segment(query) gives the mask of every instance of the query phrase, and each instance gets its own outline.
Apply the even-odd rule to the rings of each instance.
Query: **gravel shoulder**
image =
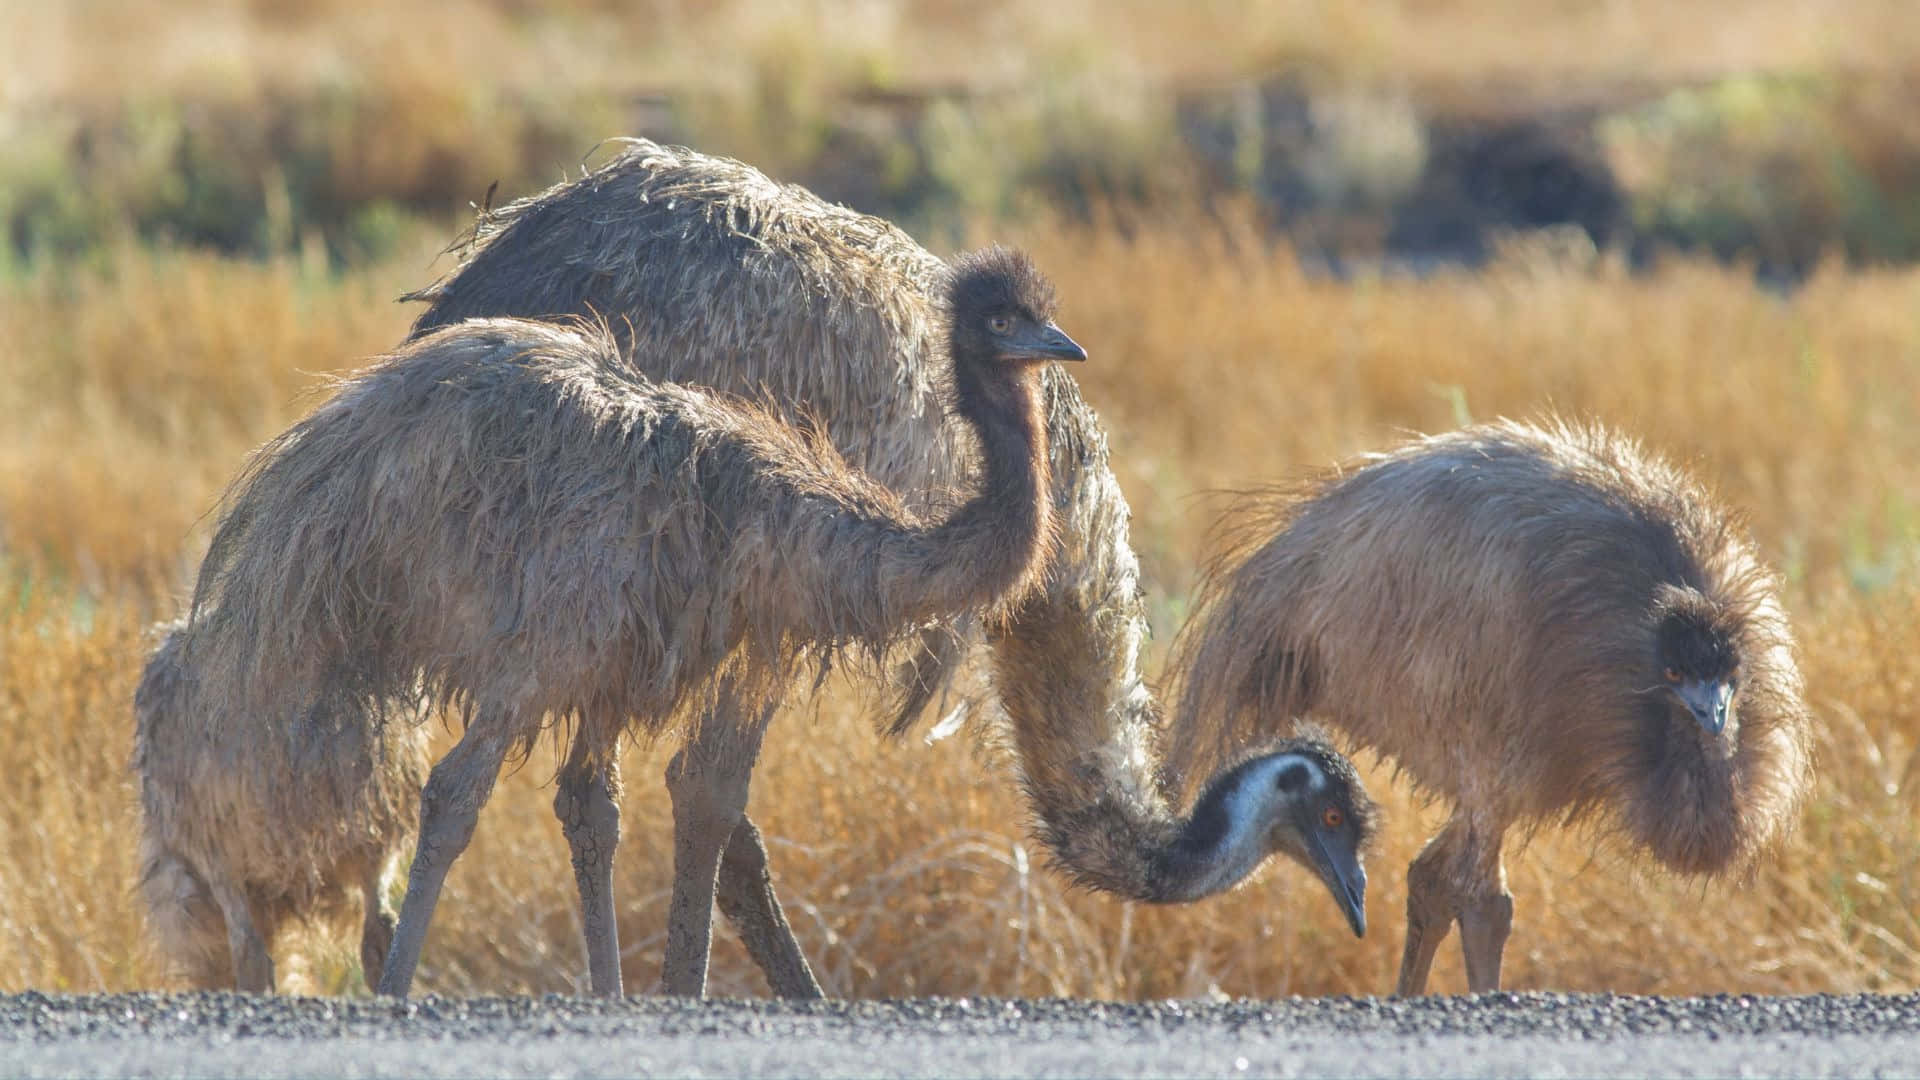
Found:
[[[804,1003],[633,998],[613,1003],[560,997],[382,1000],[309,999],[218,994],[59,996],[32,993],[0,997],[0,1073],[10,1076],[1038,1076],[1730,1076],[1920,1075],[1920,996],[1859,996],[1655,998],[1600,995],[1510,994],[1415,999],[1336,998],[1212,1003],[970,999]]]

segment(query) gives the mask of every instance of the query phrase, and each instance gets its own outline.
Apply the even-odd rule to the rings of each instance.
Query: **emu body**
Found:
[[[1504,836],[1516,825],[1585,820],[1680,873],[1710,875],[1740,868],[1787,829],[1809,786],[1810,732],[1790,630],[1769,574],[1743,531],[1692,479],[1600,426],[1499,422],[1418,440],[1325,477],[1302,494],[1256,507],[1209,575],[1198,614],[1179,651],[1185,682],[1177,761],[1185,768],[1309,713],[1391,760],[1423,789],[1452,800],[1454,813],[1409,869],[1408,934],[1398,991],[1422,992],[1436,947],[1458,921],[1472,990],[1497,989],[1512,909],[1500,856]]]
[[[262,994],[276,988],[271,945],[288,924],[341,923],[351,916],[355,890],[361,901],[362,970],[370,986],[378,983],[395,921],[380,884],[415,834],[419,790],[427,774],[426,728],[409,712],[384,716],[348,699],[326,702],[319,729],[304,723],[267,723],[202,681],[198,673],[220,641],[195,639],[182,621],[158,628],[165,635],[144,666],[135,698],[135,740],[131,763],[141,800],[140,889],[155,940],[172,973],[197,989],[229,987]]]
[[[924,511],[967,474],[975,453],[959,419],[941,407],[944,376],[939,260],[892,224],[826,202],[736,161],[632,139],[616,158],[587,175],[483,215],[455,270],[412,297],[431,304],[414,325],[416,335],[474,316],[602,317],[647,376],[751,395],[797,423],[816,416],[844,458]],[[1110,468],[1105,434],[1068,373],[1055,366],[1041,373],[1040,406],[1047,439],[1057,544],[1052,570],[988,629],[991,682],[1008,720],[1038,831],[1058,867],[1080,884],[1133,899],[1166,900],[1173,894],[1165,853],[1191,827],[1159,780],[1157,705],[1138,668],[1148,620],[1128,531],[1129,509]],[[817,997],[818,984],[788,961],[799,955],[773,901],[758,832],[745,816],[720,871],[721,902],[779,994]],[[971,629],[924,635],[901,672],[902,699],[885,726],[899,734],[950,681]],[[1242,824],[1291,815],[1291,799],[1271,790],[1233,802]],[[1271,853],[1266,831],[1249,827],[1227,834]],[[1236,856],[1234,876],[1205,867],[1224,887],[1260,860]],[[688,767],[715,769],[697,741],[683,752]],[[717,708],[730,710],[737,695],[722,692]],[[728,904],[729,891],[761,901]]]
[[[433,769],[422,795],[419,847],[379,990],[405,994],[447,869],[466,844],[503,761],[560,722],[573,740],[555,802],[574,857],[595,991],[620,992],[610,867],[618,836],[616,745],[629,729],[654,734],[682,720],[687,742],[668,769],[675,810],[675,881],[665,973],[670,991],[700,992],[719,862],[744,814],[748,782],[772,703],[801,663],[859,645],[876,654],[927,620],[1021,596],[1043,571],[1052,517],[1036,369],[1085,354],[1051,324],[1052,292],[1022,255],[997,249],[961,261],[951,275],[952,396],[980,442],[980,490],[944,519],[926,524],[819,438],[712,392],[646,380],[601,332],[511,320],[479,320],[434,334],[350,380],[327,404],[266,447],[231,493],[196,587],[194,631],[222,636],[220,680],[272,723],[294,723],[328,692],[379,702],[424,692],[467,713],[465,735]]]

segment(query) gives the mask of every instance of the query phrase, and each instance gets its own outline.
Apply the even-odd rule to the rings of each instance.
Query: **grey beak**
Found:
[[[1687,679],[1674,687],[1674,691],[1695,719],[1710,735],[1719,736],[1725,728],[1733,689],[1728,682]]]
[[[1317,830],[1308,832],[1308,845],[1323,880],[1338,903],[1357,937],[1364,937],[1366,926],[1365,902],[1366,874],[1356,854],[1350,851],[1336,850],[1324,840]]]
[[[1088,358],[1085,350],[1055,325],[1049,323],[1034,332],[1024,335],[1009,342],[1009,352],[1041,360],[1084,361]]]

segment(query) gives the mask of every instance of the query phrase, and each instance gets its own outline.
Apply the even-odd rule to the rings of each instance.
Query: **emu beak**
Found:
[[[1039,360],[1085,361],[1088,355],[1082,347],[1051,322],[1042,327],[1009,340],[1006,347],[1006,355]]]
[[[1317,830],[1310,830],[1307,835],[1308,847],[1320,876],[1340,906],[1356,936],[1364,937],[1366,927],[1365,900],[1366,874],[1355,852],[1330,847]]]
[[[1674,691],[1696,720],[1710,735],[1719,736],[1725,728],[1732,694],[1732,687],[1726,680],[1712,681],[1688,679],[1674,687]]]

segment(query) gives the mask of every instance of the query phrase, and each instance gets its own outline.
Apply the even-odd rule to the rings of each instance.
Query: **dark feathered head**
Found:
[[[1724,609],[1699,590],[1668,585],[1660,588],[1655,599],[1655,661],[1666,686],[1709,735],[1718,737],[1725,728],[1737,683],[1739,614]]]
[[[1087,353],[1052,322],[1057,305],[1053,288],[1024,252],[997,245],[957,257],[950,267],[948,305],[955,364],[998,362],[1029,366],[1052,360],[1084,360]]]
[[[1319,777],[1324,778],[1325,786],[1320,789],[1324,803],[1310,808],[1324,825],[1327,807],[1337,807],[1354,849],[1363,852],[1371,848],[1379,823],[1379,808],[1363,786],[1357,770],[1348,757],[1333,746],[1319,726],[1300,725],[1293,737],[1267,748],[1265,754],[1286,753],[1298,755],[1317,767]],[[1298,785],[1303,778],[1300,774],[1284,772],[1275,781],[1283,785]]]

